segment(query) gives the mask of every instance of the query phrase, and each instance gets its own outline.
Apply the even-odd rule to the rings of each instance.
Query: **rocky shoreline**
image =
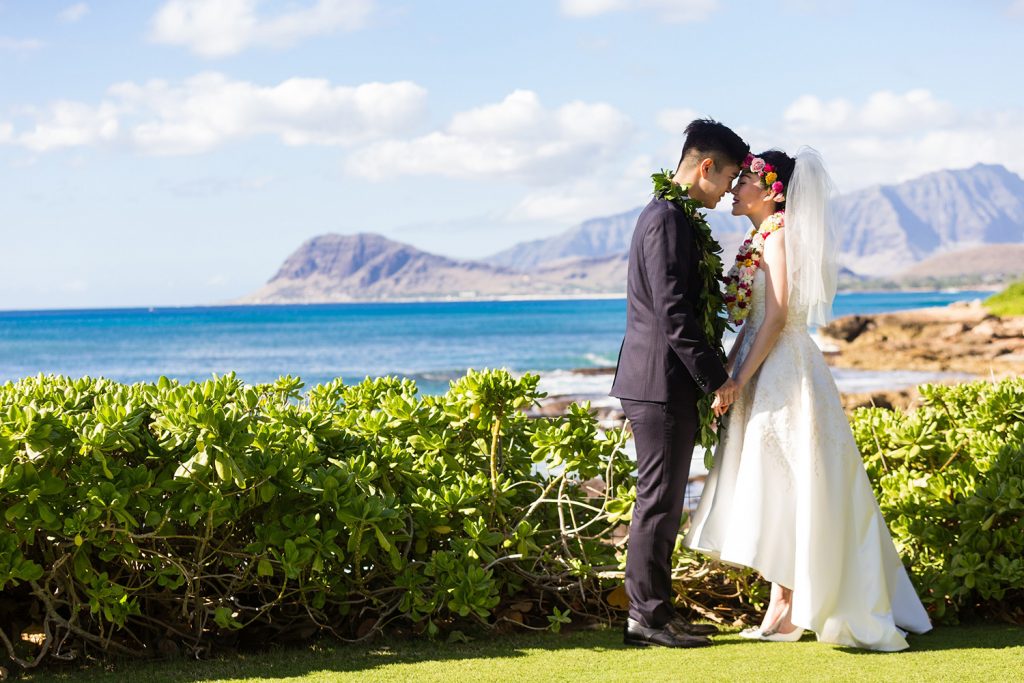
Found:
[[[1024,318],[1003,318],[990,314],[979,302],[953,304],[943,307],[873,315],[855,315],[839,318],[820,330],[821,335],[835,344],[835,353],[829,354],[830,363],[837,367],[879,370],[913,370],[967,373],[1001,377],[1018,374],[1024,369]]]
[[[999,317],[991,314],[978,302],[952,304],[947,306],[881,314],[843,316],[819,330],[827,360],[832,367],[872,371],[917,371],[999,379],[1024,374],[1024,317]],[[601,396],[556,395],[547,397],[531,413],[538,416],[553,416],[563,414],[567,406],[574,401],[592,400],[598,419],[608,426],[621,426],[624,417],[617,401]],[[871,406],[900,409],[912,408],[918,395],[915,387],[842,394],[843,406],[848,412],[860,407]],[[572,372],[582,375],[611,375],[615,368],[584,368]]]
[[[1024,317],[999,317],[988,312],[980,302],[964,302],[947,306],[873,315],[855,315],[839,318],[820,330],[821,336],[834,346],[826,356],[833,367],[880,371],[898,371],[907,370],[958,373],[979,377],[999,379],[1024,373]],[[917,390],[879,392],[874,395],[844,394],[844,407],[850,408],[873,404],[885,407],[905,408],[913,405]]]

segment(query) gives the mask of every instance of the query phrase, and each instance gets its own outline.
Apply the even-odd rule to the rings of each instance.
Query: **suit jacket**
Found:
[[[698,267],[700,256],[694,244],[694,230],[682,209],[668,200],[653,199],[640,214],[632,238],[628,260],[626,333],[621,347],[611,395],[619,398],[657,402],[697,401],[699,397],[720,387],[728,377],[719,355],[706,338],[697,317],[701,304],[701,281]]]

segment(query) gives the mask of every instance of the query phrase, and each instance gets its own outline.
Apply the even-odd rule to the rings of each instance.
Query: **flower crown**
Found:
[[[784,187],[782,182],[778,180],[778,176],[773,166],[760,157],[756,157],[752,154],[748,153],[741,165],[742,169],[757,174],[769,193],[765,198],[765,201],[773,201],[780,203],[785,202],[785,197],[783,193]]]

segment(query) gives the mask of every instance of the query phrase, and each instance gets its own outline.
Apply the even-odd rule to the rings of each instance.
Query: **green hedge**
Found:
[[[635,492],[620,430],[601,431],[586,405],[572,405],[565,417],[532,419],[522,412],[539,398],[536,376],[471,371],[441,396],[419,396],[412,381],[384,378],[346,386],[340,380],[301,392],[301,381],[288,377],[267,385],[247,386],[232,375],[184,385],[169,380],[128,386],[101,379],[38,376],[0,386],[0,639],[10,658],[27,668],[43,660],[111,652],[136,655],[204,652],[223,644],[305,639],[322,632],[354,640],[385,630],[458,638],[467,626],[556,629],[572,620],[618,618],[624,605],[621,584],[623,526],[630,518]],[[1022,609],[1022,464],[1024,381],[923,388],[925,407],[910,416],[876,409],[857,412],[852,423],[893,533],[929,608],[942,619],[975,609],[1010,616]],[[675,570],[683,607],[729,620],[759,607],[766,594],[763,583],[676,547]]]
[[[566,418],[529,420],[520,409],[536,401],[538,377],[472,371],[442,396],[418,396],[412,381],[384,378],[346,387],[340,380],[313,388],[300,400],[301,381],[287,377],[272,385],[246,386],[233,375],[182,386],[170,380],[127,386],[102,379],[30,378],[0,387],[0,640],[23,665],[85,649],[147,654],[164,649],[199,651],[244,629],[249,641],[329,631],[343,638],[358,638],[395,622],[433,634],[466,618],[557,628],[575,613],[594,612],[603,586],[597,573],[618,567],[622,552],[608,540],[612,529],[631,508],[630,461],[621,450],[622,432],[600,433],[586,406],[573,406]],[[607,496],[590,495],[580,484],[599,475],[612,486]],[[40,653],[18,640],[32,626],[47,634]]]
[[[855,411],[851,422],[883,513],[925,604],[936,618],[952,623],[964,615],[996,616],[1024,624],[1024,378],[1013,378],[998,382],[978,382],[953,386],[920,386],[922,405],[910,415],[875,407]]]

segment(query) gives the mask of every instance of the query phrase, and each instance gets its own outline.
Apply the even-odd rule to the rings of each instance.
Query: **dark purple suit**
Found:
[[[671,557],[679,527],[691,459],[698,426],[697,403],[701,396],[720,387],[728,377],[719,352],[706,340],[698,317],[703,287],[693,229],[683,210],[668,200],[653,199],[639,216],[630,247],[627,282],[627,326],[610,395],[620,398],[632,427],[637,455],[637,495],[630,527],[625,585],[630,601],[630,616],[649,628],[660,628],[675,615],[671,579]]]

